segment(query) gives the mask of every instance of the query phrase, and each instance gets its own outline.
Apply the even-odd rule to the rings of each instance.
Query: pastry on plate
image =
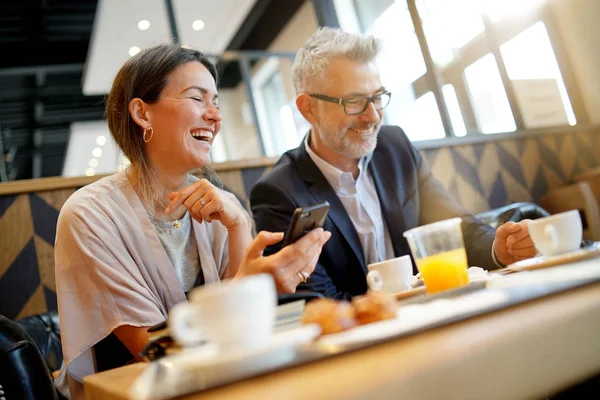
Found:
[[[354,308],[356,319],[360,325],[368,324],[374,322],[396,318],[397,302],[394,296],[377,292],[368,292],[367,294],[355,298],[352,303]]]
[[[317,299],[308,303],[305,308],[302,320],[302,324],[310,324],[315,323],[319,325],[322,330],[321,334],[323,335],[341,332],[358,325],[355,315],[354,309],[351,303],[346,301],[338,301],[331,299]]]

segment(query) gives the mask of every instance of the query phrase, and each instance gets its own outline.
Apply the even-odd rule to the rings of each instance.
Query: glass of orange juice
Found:
[[[461,228],[462,219],[458,217],[421,226],[402,233],[407,240],[421,276],[425,284],[428,293],[434,293],[463,286],[469,283],[467,270],[468,266]]]

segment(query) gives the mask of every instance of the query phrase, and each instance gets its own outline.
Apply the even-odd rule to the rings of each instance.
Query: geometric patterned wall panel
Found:
[[[58,214],[61,207],[75,189],[64,189],[59,190],[0,197],[0,314],[12,319],[16,319],[50,310],[56,310],[57,306],[54,273],[54,257],[53,252]]]
[[[464,207],[473,213],[477,213],[518,201],[532,201],[539,204],[541,197],[551,189],[572,182],[575,175],[600,165],[600,140],[597,132],[579,132],[574,134],[550,135],[527,138],[423,150],[422,153],[429,163],[434,174]]]
[[[548,190],[571,182],[575,175],[600,165],[600,138],[597,132],[580,132],[573,134],[549,135],[519,139],[428,149],[421,151],[436,176],[451,194],[467,209],[473,213],[477,213],[518,201],[532,201],[537,203]],[[58,212],[66,200],[77,188],[70,188],[18,195],[0,196],[0,313],[12,319],[56,309],[53,250]],[[249,209],[248,198],[252,185],[271,167],[260,167],[220,171],[219,176],[226,187],[236,193]]]

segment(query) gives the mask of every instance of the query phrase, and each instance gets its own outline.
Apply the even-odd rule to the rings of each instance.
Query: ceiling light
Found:
[[[95,174],[95,170],[92,168],[87,168],[85,171],[86,176],[94,176]]]
[[[200,31],[201,30],[205,27],[205,23],[201,20],[195,20],[192,24],[192,29],[196,31]]]
[[[106,144],[107,140],[107,138],[105,136],[101,135],[102,136],[98,136],[96,140],[97,145],[102,146]]]
[[[142,31],[147,30],[150,26],[150,22],[147,20],[140,20],[137,25],[140,30]]]
[[[102,149],[98,147],[97,147],[93,149],[92,154],[95,158],[98,158],[102,156]]]
[[[93,158],[89,160],[89,165],[91,168],[95,168],[98,167],[99,162],[98,159],[94,158]]]
[[[140,52],[140,48],[136,46],[134,46],[130,48],[128,52],[130,56],[133,56],[139,53]]]

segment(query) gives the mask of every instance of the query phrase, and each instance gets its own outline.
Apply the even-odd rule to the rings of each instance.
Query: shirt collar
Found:
[[[351,191],[354,192],[356,184],[360,182],[364,178],[365,174],[363,172],[367,167],[373,155],[373,152],[371,152],[361,158],[358,165],[359,169],[359,174],[357,179],[355,180],[350,172],[345,172],[332,165],[317,155],[309,146],[309,138],[312,133],[311,131],[305,136],[304,143],[305,147],[309,156],[325,177],[336,193]]]

